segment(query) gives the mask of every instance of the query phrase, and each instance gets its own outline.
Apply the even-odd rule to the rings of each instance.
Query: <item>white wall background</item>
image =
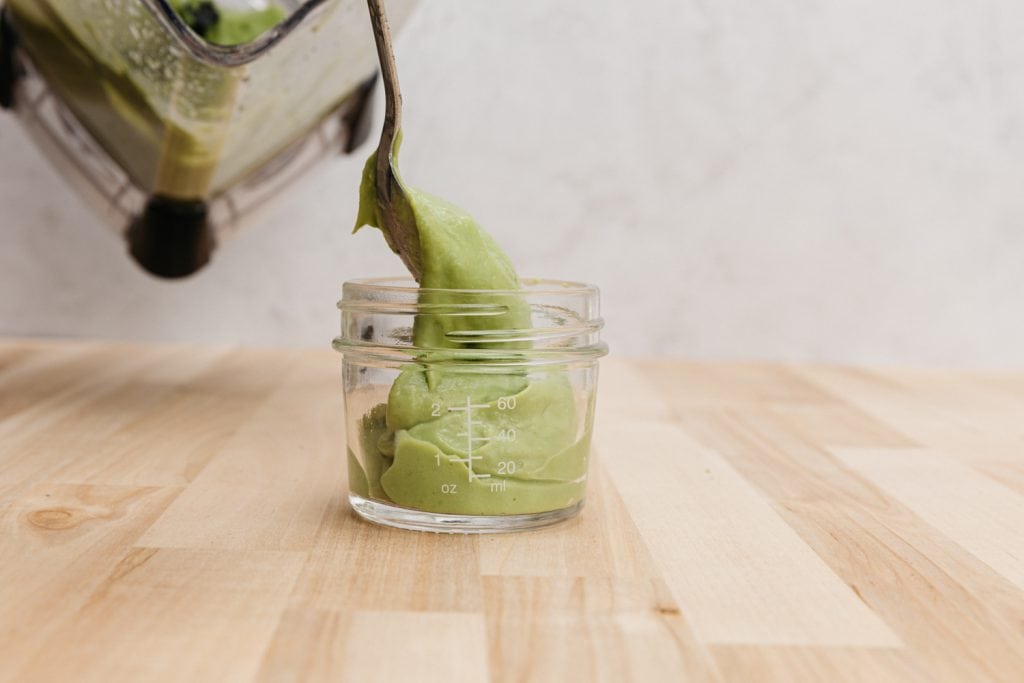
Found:
[[[594,281],[603,286],[609,341],[619,354],[994,366],[1024,364],[1024,5],[1017,0],[757,0],[652,0],[644,3],[604,0],[427,0],[400,39],[399,52],[407,106],[403,172],[408,180],[470,208],[510,251],[523,274]],[[109,231],[85,209],[27,142],[10,117],[0,115],[0,333],[325,346],[336,330],[335,301],[345,278],[397,273],[401,266],[373,231],[349,236],[362,155],[330,167],[221,251],[210,268],[189,282],[160,283],[137,271]]]

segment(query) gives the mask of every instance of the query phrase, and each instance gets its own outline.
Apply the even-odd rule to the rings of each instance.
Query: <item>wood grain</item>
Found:
[[[18,674],[21,680],[109,681],[114,680],[152,681],[167,678],[192,681],[200,677],[222,680],[248,680],[256,674],[260,658],[268,646],[304,557],[302,553],[138,548],[129,551],[91,594],[76,616],[54,632],[33,660]]]
[[[679,426],[635,419],[626,424],[610,425],[606,418],[597,424],[597,446],[659,567],[703,640],[714,643],[769,643],[793,645],[829,645],[900,646],[899,639],[856,596],[772,509],[768,502],[719,455],[697,444]],[[730,514],[721,515],[721,506],[727,504]],[[745,557],[750,561],[736,562],[737,557]]]
[[[977,557],[1020,588],[1024,590],[1024,556],[1018,552],[1024,545],[1024,497],[981,473],[933,451],[907,449],[896,451],[876,449],[868,450],[840,451],[840,457],[850,467],[878,485],[882,489],[944,535]]]
[[[1024,681],[1024,374],[608,360],[604,363],[587,508],[580,517],[558,527],[512,536],[464,537],[412,533],[377,527],[354,518],[347,505],[339,358],[331,353],[16,341],[0,344],[0,683],[47,681],[568,681]]]

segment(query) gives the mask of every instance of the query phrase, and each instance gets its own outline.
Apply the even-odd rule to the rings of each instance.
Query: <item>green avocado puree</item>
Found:
[[[124,169],[138,186],[158,194],[183,199],[205,198],[220,157],[224,126],[208,125],[229,115],[234,102],[237,76],[231,71],[218,76],[212,69],[181,59],[174,61],[166,57],[170,39],[153,38],[151,48],[158,56],[154,61],[168,69],[166,77],[153,71],[138,74],[121,59],[100,56],[91,49],[103,24],[88,18],[75,22],[80,13],[71,11],[67,4],[27,0],[9,0],[9,6],[19,38],[52,88],[113,159]],[[250,42],[287,17],[283,8],[273,4],[262,10],[226,10],[212,2],[214,22],[204,27],[201,35],[209,42],[228,46]],[[153,99],[158,79],[204,79],[203,96],[191,104],[206,111],[205,124],[199,131],[186,130],[168,119]],[[188,9],[199,4],[194,0],[171,0],[171,5],[187,22]],[[133,20],[125,17],[117,43],[129,44]]]
[[[237,10],[220,7],[216,2],[204,2],[196,0],[171,0],[170,5],[187,21],[195,15],[196,8],[203,5],[211,5],[215,10],[215,19],[210,26],[200,27],[193,25],[208,42],[225,46],[241,45],[253,41],[285,19],[286,13],[281,7],[271,4],[261,10]]]
[[[522,514],[564,509],[583,499],[590,439],[577,433],[577,406],[565,368],[495,371],[493,367],[474,369],[472,363],[455,366],[436,363],[448,349],[480,348],[477,334],[503,330],[526,330],[532,326],[529,306],[519,293],[521,285],[509,258],[471,216],[451,203],[413,188],[404,190],[418,228],[422,261],[420,303],[494,303],[503,314],[445,318],[421,313],[414,322],[414,346],[425,351],[419,360],[403,369],[391,388],[387,403],[377,406],[361,419],[359,442],[362,458],[349,450],[350,486],[359,495],[429,512],[472,515]],[[356,229],[366,225],[379,228],[373,155],[366,164],[360,191],[360,208]],[[501,290],[492,296],[430,292],[431,289]],[[485,348],[521,349],[530,346],[527,341],[489,342]],[[473,434],[472,457],[473,477],[465,460],[470,456],[467,433]]]

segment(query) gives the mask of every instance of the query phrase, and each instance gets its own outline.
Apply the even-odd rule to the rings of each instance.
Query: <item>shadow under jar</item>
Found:
[[[545,526],[574,516],[584,503],[598,376],[598,359],[608,352],[600,337],[599,292],[595,286],[550,280],[525,280],[520,291],[420,289],[412,279],[372,279],[346,282],[341,303],[342,330],[333,347],[342,352],[350,494],[353,510],[368,520],[401,528],[446,532],[503,532]]]

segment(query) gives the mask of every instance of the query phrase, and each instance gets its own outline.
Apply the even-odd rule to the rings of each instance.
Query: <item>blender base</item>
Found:
[[[584,501],[564,509],[533,514],[484,516],[443,514],[421,511],[369,500],[355,494],[349,494],[349,500],[353,510],[360,517],[374,523],[406,530],[466,534],[505,533],[544,528],[575,517],[583,509]]]

